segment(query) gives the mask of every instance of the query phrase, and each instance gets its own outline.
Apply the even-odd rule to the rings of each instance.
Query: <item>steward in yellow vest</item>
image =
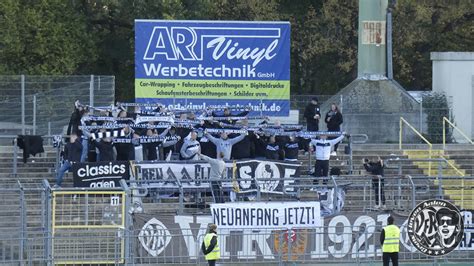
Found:
[[[220,257],[220,249],[218,243],[218,239],[216,229],[217,231],[217,225],[213,224],[211,224],[210,223],[208,232],[205,236],[201,248],[205,256],[205,258],[208,262],[209,266],[215,266],[216,262]]]
[[[392,261],[392,266],[398,266],[399,240],[400,242],[400,230],[398,226],[394,225],[394,218],[390,215],[387,220],[387,225],[382,231],[380,238],[383,254],[383,266],[389,266],[390,260]]]

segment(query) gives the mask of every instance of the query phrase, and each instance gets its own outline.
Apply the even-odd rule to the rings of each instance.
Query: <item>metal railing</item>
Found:
[[[465,133],[446,117],[443,117],[442,126],[443,124],[443,148],[445,151],[446,147],[446,123],[454,129],[458,131],[457,132],[461,134],[461,136],[465,139],[472,145],[474,145],[474,143]]]
[[[96,76],[92,75],[84,76],[42,76],[26,75],[4,76],[0,76],[0,134],[4,135],[13,134],[37,134],[42,135],[61,134],[64,126],[68,124],[76,100],[98,106],[113,104],[115,92],[115,78],[112,76]]]
[[[402,117],[400,117],[399,128],[399,149],[402,150],[403,128],[404,123],[409,128],[427,144],[429,148],[428,153],[429,151],[429,157],[427,158],[431,159],[432,157],[432,149],[433,145],[417,130],[409,123]],[[432,176],[431,175],[431,161],[429,161],[428,164],[428,175]]]
[[[12,135],[0,135],[0,139],[6,139],[11,140],[12,145],[13,149],[12,162],[13,162],[12,169],[12,175],[13,177],[17,177],[18,173],[18,159],[20,148],[19,149],[17,140],[18,136]],[[60,157],[61,151],[63,147],[61,141],[56,148],[55,146],[55,165],[54,163],[55,172],[57,172],[60,162]],[[46,136],[42,136],[43,140],[47,139],[49,143],[55,136],[47,135]],[[64,139],[68,136],[63,136]],[[45,153],[47,152],[46,150]]]
[[[43,264],[50,265],[63,262],[86,263],[102,259],[113,265],[174,264],[194,264],[205,263],[200,250],[203,232],[198,230],[160,227],[155,224],[148,227],[147,232],[130,222],[136,220],[129,200],[120,203],[118,207],[123,216],[114,216],[110,204],[114,202],[111,197],[103,197],[99,195],[113,195],[117,189],[68,189],[52,190],[46,180],[42,186],[37,188],[26,188],[17,182],[10,187],[0,188],[0,208],[3,214],[10,210],[9,219],[0,220],[0,231],[5,233],[0,234],[0,264],[30,265]],[[357,201],[348,206],[344,213],[336,213],[325,219],[325,226],[308,229],[285,229],[269,231],[241,230],[219,231],[222,254],[221,264],[259,264],[264,263],[278,265],[290,263],[315,263],[322,262],[362,264],[379,261],[381,254],[378,234],[388,213],[371,208],[369,203],[373,201],[373,191],[379,189],[379,196],[384,189],[388,208],[392,211],[409,211],[421,201],[437,197],[452,201],[459,206],[465,205],[470,210],[474,204],[474,177],[464,177],[467,184],[466,191],[470,191],[470,198],[459,198],[460,177],[446,177],[439,179],[426,177],[402,176],[385,177],[375,176],[341,176],[331,177],[332,187],[342,187],[349,193],[352,189],[359,198],[346,194],[346,201]],[[429,262],[434,259],[412,252],[406,238],[402,238],[400,258],[405,261],[420,261]],[[199,216],[178,216],[168,213],[168,217],[181,225],[183,217],[190,217],[189,222],[205,223],[200,227],[205,229],[211,220],[209,215],[204,213]],[[474,251],[456,251],[453,255],[443,258],[449,262],[456,258],[462,261],[471,261],[474,257]],[[352,220],[347,224],[342,216],[350,214],[360,214],[363,219]],[[150,215],[164,215],[155,217],[159,219],[165,217],[159,203],[156,212],[144,211]],[[123,194],[132,195],[135,188],[129,187],[122,180]],[[311,183],[291,186],[292,189],[304,189],[318,186]],[[33,220],[39,220],[39,227],[33,231],[28,225]],[[372,187],[371,180],[385,181],[385,186]],[[74,231],[88,225],[93,227],[89,233]],[[31,208],[42,209],[36,216],[42,219],[33,218]],[[437,181],[443,188],[443,193],[439,194],[438,190],[433,188]],[[243,249],[252,246],[251,242],[260,245],[258,249]],[[30,203],[29,197],[35,197],[35,201],[39,208]],[[363,205],[365,208],[356,210],[350,207]],[[288,196],[293,197],[297,195],[296,191]],[[108,228],[99,228],[103,224]],[[91,192],[88,199],[87,191]]]

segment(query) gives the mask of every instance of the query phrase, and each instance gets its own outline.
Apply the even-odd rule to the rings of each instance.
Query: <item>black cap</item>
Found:
[[[318,102],[318,98],[316,97],[312,97],[312,101],[314,101]]]

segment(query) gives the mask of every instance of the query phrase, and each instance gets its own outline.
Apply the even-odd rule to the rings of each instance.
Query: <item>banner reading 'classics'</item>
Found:
[[[169,107],[196,109],[215,107],[221,108],[228,105],[250,107],[252,111],[273,116],[285,116],[289,114],[290,77],[290,22],[250,22],[228,21],[177,21],[155,20],[135,20],[135,97],[137,102],[159,102]]]
[[[128,180],[130,177],[130,169],[128,161],[115,161],[113,162],[106,162],[84,163],[75,163],[72,167],[74,187],[107,188],[120,187],[119,181],[122,179]]]

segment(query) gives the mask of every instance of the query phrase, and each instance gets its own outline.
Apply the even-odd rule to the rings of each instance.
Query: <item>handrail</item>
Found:
[[[460,176],[464,177],[466,175],[461,171],[451,162],[446,158],[444,156],[440,155],[440,158],[444,159],[448,165],[456,171]]]
[[[415,209],[416,205],[416,198],[415,200],[416,195],[415,190],[416,190],[415,185],[413,181],[413,179],[411,175],[406,175],[406,176],[408,179],[411,185],[412,189],[412,209]]]
[[[458,131],[470,144],[474,145],[474,142],[460,129],[446,117],[443,117],[443,150],[446,149],[446,122],[452,127]]]
[[[403,129],[403,124],[405,124],[416,134],[429,146],[429,159],[433,158],[432,157],[432,147],[433,145],[417,130],[409,123],[402,117],[400,117],[399,128],[399,149],[402,150]],[[431,176],[431,162],[429,162],[428,165],[429,169],[428,170],[428,175]]]

